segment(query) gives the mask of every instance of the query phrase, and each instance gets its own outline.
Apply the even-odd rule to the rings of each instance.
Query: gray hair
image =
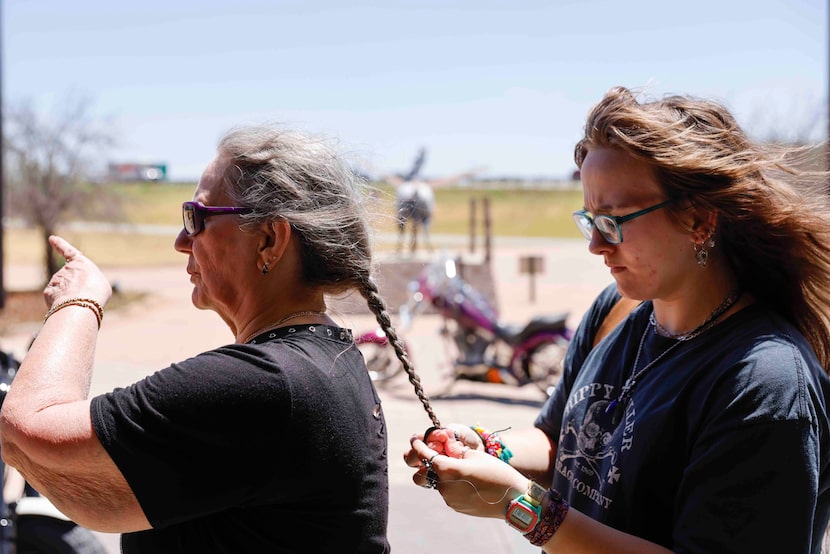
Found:
[[[436,427],[440,426],[405,350],[393,326],[384,300],[379,293],[373,274],[371,235],[366,207],[368,184],[356,175],[342,157],[322,138],[274,127],[245,127],[231,130],[219,142],[218,153],[227,163],[223,179],[226,191],[238,205],[252,208],[252,212],[243,217],[243,228],[278,219],[287,221],[300,240],[303,276],[309,284],[319,286],[329,293],[340,293],[355,289],[363,296],[394,349],[428,415]]]

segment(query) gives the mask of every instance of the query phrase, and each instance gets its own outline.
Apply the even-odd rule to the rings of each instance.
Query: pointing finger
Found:
[[[80,251],[63,238],[55,235],[49,236],[49,241],[53,248],[68,261],[81,254]]]

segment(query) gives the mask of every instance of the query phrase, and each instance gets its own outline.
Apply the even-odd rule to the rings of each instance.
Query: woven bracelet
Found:
[[[557,491],[550,488],[546,494],[547,503],[543,502],[543,507],[542,514],[535,528],[524,536],[535,546],[543,546],[549,542],[562,523],[569,509],[569,505]]]
[[[478,425],[470,426],[480,437],[484,446],[486,453],[506,462],[513,457],[513,453],[504,443],[499,436],[497,432],[492,432],[485,429]]]
[[[98,328],[100,329],[104,313],[103,308],[97,301],[85,298],[71,298],[52,306],[46,314],[43,321],[45,323],[53,314],[62,309],[69,306],[79,306],[89,308],[94,313],[98,323]]]

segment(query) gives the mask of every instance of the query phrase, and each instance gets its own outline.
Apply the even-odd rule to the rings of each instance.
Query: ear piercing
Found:
[[[701,267],[706,267],[708,264],[710,254],[709,249],[715,247],[715,241],[711,233],[703,242],[694,244],[695,256],[697,264]]]

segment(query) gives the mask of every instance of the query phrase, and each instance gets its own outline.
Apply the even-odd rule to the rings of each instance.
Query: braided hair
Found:
[[[251,208],[252,212],[243,216],[243,227],[280,219],[287,221],[300,240],[303,278],[311,285],[321,287],[329,294],[338,294],[353,290],[359,291],[388,339],[434,426],[440,425],[413,365],[393,325],[385,302],[379,292],[373,276],[374,267],[365,197],[369,187],[322,138],[270,126],[254,126],[231,130],[219,142],[218,155],[228,161],[223,179],[228,194],[240,205]]]

